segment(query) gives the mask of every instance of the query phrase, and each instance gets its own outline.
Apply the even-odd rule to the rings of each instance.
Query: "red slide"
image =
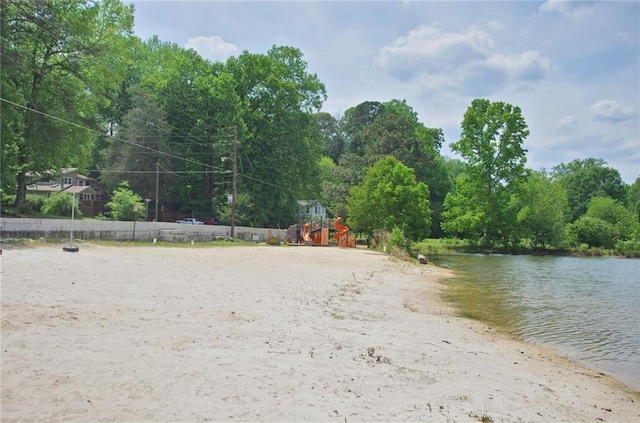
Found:
[[[348,227],[340,223],[341,221],[341,217],[337,217],[335,221],[335,227],[338,232],[334,234],[334,238],[338,240],[339,240],[343,237],[348,233],[349,229]]]
[[[302,237],[305,242],[312,242],[311,235],[311,226],[308,222],[303,225],[302,233]]]

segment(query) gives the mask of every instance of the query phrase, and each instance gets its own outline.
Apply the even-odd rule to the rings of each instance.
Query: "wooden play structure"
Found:
[[[330,220],[322,220],[293,225],[288,228],[286,234],[288,244],[295,245],[329,246],[330,242],[329,238],[330,230],[334,231],[333,237],[337,240],[338,246],[354,248],[356,244],[354,236],[349,235],[349,228],[341,223],[341,218],[339,217],[335,220],[333,228],[330,228]]]

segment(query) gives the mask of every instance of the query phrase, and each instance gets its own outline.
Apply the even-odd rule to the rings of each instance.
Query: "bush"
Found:
[[[586,244],[590,247],[595,247],[614,248],[615,229],[613,225],[600,219],[587,216],[582,216],[568,227],[568,238],[572,244],[577,245],[582,244]]]
[[[618,241],[615,246],[616,252],[621,255],[628,257],[640,257],[640,233],[635,233],[631,239]]]
[[[28,194],[26,196],[26,203],[29,207],[31,212],[32,211],[38,212],[41,211],[46,202],[47,198],[40,195]]]
[[[13,206],[15,203],[16,199],[16,195],[4,194],[2,194],[1,199],[1,203],[3,207]]]
[[[115,220],[124,221],[142,220],[145,215],[145,211],[144,202],[141,196],[133,192],[129,187],[129,183],[124,180],[112,194],[111,201],[106,204],[110,217]],[[135,205],[139,206],[137,212],[133,210]]]
[[[398,249],[407,252],[409,251],[409,246],[410,244],[405,235],[403,231],[398,226],[394,226],[390,234],[389,239],[389,245],[391,249],[397,248]]]
[[[72,194],[64,192],[54,192],[45,201],[41,210],[44,214],[70,217],[72,216],[73,200]],[[75,207],[75,217],[81,217],[81,212],[78,200],[76,200]]]

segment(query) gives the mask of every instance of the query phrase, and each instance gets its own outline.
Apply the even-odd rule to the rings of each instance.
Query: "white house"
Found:
[[[321,205],[319,201],[315,200],[298,200],[300,221],[303,222],[310,222],[328,218],[327,211],[325,207]]]

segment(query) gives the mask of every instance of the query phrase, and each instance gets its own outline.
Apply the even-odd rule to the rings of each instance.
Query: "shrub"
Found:
[[[41,210],[44,214],[71,217],[73,205],[73,198],[72,194],[64,192],[54,192],[45,201]],[[78,200],[76,200],[75,207],[75,217],[81,217],[81,212]]]
[[[144,202],[141,196],[133,192],[129,187],[129,183],[124,180],[113,193],[111,200],[106,206],[112,219],[124,221],[132,221],[136,219],[143,220],[145,213],[144,206]],[[138,204],[138,212],[134,211],[134,206]]]
[[[403,251],[408,252],[410,244],[401,228],[394,226],[390,234],[389,239],[389,247],[392,249],[396,248]]]
[[[10,194],[2,194],[1,198],[0,200],[3,207],[12,206],[15,204],[16,199],[16,195]]]
[[[46,197],[40,196],[42,195],[27,194],[26,197],[26,203],[29,207],[31,211],[35,211],[37,212],[41,211],[46,201]]]
[[[613,225],[601,219],[587,216],[582,216],[568,227],[568,239],[574,244],[586,244],[590,247],[597,247],[614,248],[615,229]]]

